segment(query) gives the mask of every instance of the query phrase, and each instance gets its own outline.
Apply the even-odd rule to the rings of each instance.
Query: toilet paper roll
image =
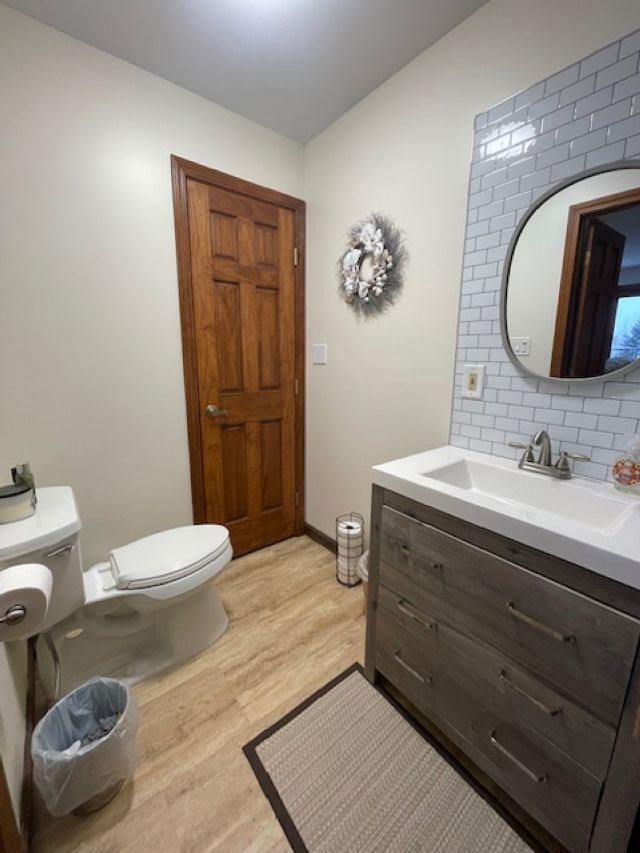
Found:
[[[50,570],[42,564],[21,564],[0,571],[0,618],[5,617],[12,607],[23,607],[25,611],[24,618],[12,624],[8,622],[0,622],[0,642],[24,639],[37,633],[47,613],[51,597],[52,585],[52,576]]]
[[[356,520],[351,521],[344,521],[339,523],[337,528],[339,536],[343,536],[346,538],[354,538],[362,535],[362,524]]]

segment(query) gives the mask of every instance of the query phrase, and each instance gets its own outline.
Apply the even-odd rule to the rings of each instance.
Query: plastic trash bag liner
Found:
[[[32,740],[32,753],[35,783],[50,813],[55,817],[67,814],[93,797],[132,775],[136,765],[135,743],[138,724],[138,709],[130,687],[121,681],[107,678],[93,678],[77,688],[54,705],[35,727]]]
[[[356,571],[361,580],[368,582],[368,575],[369,553],[367,549],[359,559],[357,565]]]

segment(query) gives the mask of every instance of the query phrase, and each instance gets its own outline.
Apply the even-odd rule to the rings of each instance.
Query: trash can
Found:
[[[136,764],[135,744],[138,722],[137,706],[130,687],[121,681],[107,678],[93,678],[77,688],[57,702],[38,723],[33,733],[32,750],[35,783],[50,813],[54,816],[61,816],[69,813],[88,814],[104,806],[115,796],[125,780],[132,775]]]
[[[359,559],[356,570],[358,575],[362,581],[362,585],[364,597],[363,608],[363,613],[367,615],[368,587],[368,572],[369,550],[367,550]]]

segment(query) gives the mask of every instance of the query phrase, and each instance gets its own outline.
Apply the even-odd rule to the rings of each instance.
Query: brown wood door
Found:
[[[295,210],[247,194],[244,184],[241,192],[188,176],[185,181],[193,322],[193,345],[202,484],[202,503],[199,520],[223,524],[229,528],[235,553],[239,555],[301,532],[297,509],[300,502],[297,463],[297,393],[300,389],[297,360],[296,241]]]
[[[572,362],[569,367],[573,376],[592,376],[604,372],[605,364],[610,354],[617,306],[619,278],[626,237],[598,219],[588,222],[587,233],[587,250],[580,291],[576,322],[576,337]]]
[[[624,236],[595,217],[585,222],[584,251],[582,268],[578,270],[577,290],[575,296],[575,315],[573,335],[569,336],[564,365],[566,376],[587,377],[603,373],[610,354],[618,296],[618,283],[625,242]]]
[[[587,377],[601,374],[609,357],[618,299],[635,294],[631,289],[619,287],[619,274],[624,251],[625,237],[598,217],[640,206],[640,189],[634,189],[572,205],[569,210],[556,318],[550,374],[555,377]]]

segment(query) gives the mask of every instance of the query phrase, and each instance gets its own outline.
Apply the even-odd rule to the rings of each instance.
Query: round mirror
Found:
[[[640,356],[640,163],[618,163],[607,171],[583,175],[562,184],[545,195],[528,211],[513,237],[505,266],[502,297],[502,326],[505,346],[513,362],[536,377],[578,380],[590,379],[628,370]]]

